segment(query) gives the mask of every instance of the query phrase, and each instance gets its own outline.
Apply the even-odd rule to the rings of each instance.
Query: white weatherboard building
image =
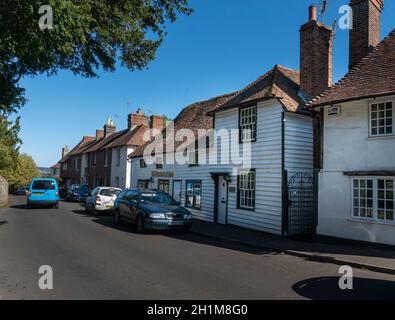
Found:
[[[234,137],[227,143],[215,141],[213,150],[217,150],[219,164],[203,164],[203,152],[198,152],[198,163],[192,155],[189,165],[167,164],[158,159],[156,164],[148,165],[143,161],[142,154],[143,147],[132,155],[132,170],[131,175],[132,187],[160,189],[167,192],[193,213],[195,218],[223,224],[230,224],[268,232],[280,235],[284,233],[284,223],[285,197],[283,183],[285,169],[291,177],[294,173],[303,172],[313,174],[313,121],[310,115],[299,112],[298,81],[299,73],[276,65],[271,71],[237,94],[217,98],[188,107],[182,111],[175,121],[175,129],[185,127],[195,130],[200,129],[199,124],[213,121],[206,115],[208,111],[213,118],[215,131],[236,129],[241,131],[240,136]],[[251,168],[245,169],[240,165],[221,163],[221,152],[230,153],[235,145],[242,147],[247,142],[251,142]],[[200,117],[200,121],[194,120]]]

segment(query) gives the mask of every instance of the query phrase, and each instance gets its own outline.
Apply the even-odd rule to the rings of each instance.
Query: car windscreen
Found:
[[[33,182],[32,189],[35,190],[55,190],[55,182],[50,180],[36,180],[34,181]]]
[[[149,193],[142,193],[141,196],[141,201],[142,203],[149,202],[147,203],[163,204],[167,204],[171,205],[175,203],[174,199],[170,196],[168,194],[159,192],[157,193],[153,193],[147,192]]]
[[[122,190],[112,189],[103,189],[100,191],[100,195],[105,196],[111,197],[115,196],[119,196],[118,195],[121,191]]]
[[[90,191],[88,186],[84,185],[80,186],[76,186],[75,188],[75,191],[88,192]]]

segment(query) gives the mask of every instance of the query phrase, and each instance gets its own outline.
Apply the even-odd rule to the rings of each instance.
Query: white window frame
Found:
[[[395,211],[394,207],[395,201],[395,177],[379,176],[364,177],[351,177],[351,220],[364,221],[387,224],[395,225]],[[356,199],[354,191],[354,181],[358,180],[373,180],[373,192],[372,196],[373,204],[372,211],[373,209],[373,215],[371,218],[366,216],[367,217],[354,216],[354,210],[358,208],[355,205],[354,200]],[[379,198],[379,180],[392,180],[392,190],[383,190],[386,196],[388,191],[390,194],[392,191],[392,199],[383,199]],[[386,219],[379,219],[379,211],[382,211],[383,208],[379,207],[379,201],[385,201],[393,202],[392,208],[384,208],[384,214],[385,216],[387,211],[392,212],[393,216],[393,220]],[[388,204],[384,202],[385,206]]]
[[[374,138],[383,137],[394,136],[395,134],[395,100],[391,99],[387,99],[389,100],[374,101],[370,102],[369,105],[368,111],[369,127],[369,137]],[[373,118],[372,117],[372,107],[375,105],[379,106],[378,105],[382,104],[386,105],[387,103],[391,103],[392,105],[392,133],[388,133],[380,134],[379,133],[375,134],[372,133],[373,128],[372,125]],[[384,119],[386,120],[386,115]],[[386,128],[386,127],[387,126],[383,127]],[[379,119],[378,117],[377,120]]]
[[[238,194],[237,199],[238,201],[237,206],[238,204],[238,209],[244,210],[255,211],[256,205],[256,179],[257,175],[256,174],[256,170],[240,170],[238,174],[238,181],[237,190]],[[247,188],[242,188],[241,183],[242,185],[242,176],[247,175],[249,175],[252,174],[254,175],[253,186],[254,187],[249,189]],[[253,204],[252,206],[242,205],[242,198],[246,199],[249,197],[243,196],[242,197],[242,192],[253,192],[254,196],[250,197]]]
[[[156,157],[155,162],[155,166],[157,170],[163,170],[163,158],[161,157]]]
[[[239,113],[239,117],[240,143],[244,143],[255,142],[257,139],[257,122],[258,110],[256,105],[254,106],[240,108]],[[247,130],[248,125],[249,126],[253,126],[255,130],[246,131],[250,133],[250,138],[245,137],[245,131],[243,130]],[[254,116],[256,121],[252,122],[253,121],[244,123],[244,118],[251,118]],[[243,117],[243,113],[247,112],[253,110],[254,110],[255,114],[255,115],[249,114],[251,115],[246,116],[245,114]]]

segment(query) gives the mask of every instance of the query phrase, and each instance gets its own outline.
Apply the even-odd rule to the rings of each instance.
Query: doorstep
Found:
[[[375,245],[367,243],[353,242],[345,240],[340,243],[340,241],[326,237],[319,237],[314,241],[307,242],[294,240],[266,233],[229,225],[226,226],[198,220],[195,220],[191,232],[200,235],[214,239],[220,240],[264,250],[274,251],[304,258],[311,261],[331,263],[339,265],[348,265],[352,267],[366,269],[372,271],[390,274],[395,274],[395,247]]]

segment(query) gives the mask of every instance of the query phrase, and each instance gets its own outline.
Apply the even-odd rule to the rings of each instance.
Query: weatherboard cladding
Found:
[[[283,106],[276,98],[269,101],[262,101],[257,104],[257,117],[258,121],[257,134],[257,141],[253,143],[252,166],[256,171],[256,209],[252,211],[237,209],[237,192],[229,192],[227,220],[229,224],[235,225],[276,234],[281,234],[282,224],[282,142],[281,131],[282,115],[284,111]],[[133,158],[132,163],[132,172],[131,183],[132,187],[137,187],[138,180],[146,180],[153,179],[152,188],[158,188],[158,180],[169,180],[170,194],[173,190],[173,180],[182,180],[181,203],[185,205],[186,180],[202,180],[202,210],[191,209],[195,218],[213,222],[214,218],[215,196],[215,185],[210,173],[221,173],[228,172],[232,180],[230,186],[237,190],[237,171],[232,170],[241,167],[233,164],[203,165],[192,167],[185,165],[170,165],[164,164],[162,172],[174,172],[174,178],[162,178],[152,177],[152,172],[156,171],[155,164],[149,165],[145,168],[140,168],[139,158]],[[290,172],[299,171],[312,172],[312,118],[301,115],[286,112],[287,125],[286,123],[286,167]],[[228,129],[237,129],[239,113],[237,108],[216,112],[215,130]],[[230,142],[231,146],[239,145],[238,136],[235,141]],[[231,153],[229,146],[224,148],[225,152]]]

